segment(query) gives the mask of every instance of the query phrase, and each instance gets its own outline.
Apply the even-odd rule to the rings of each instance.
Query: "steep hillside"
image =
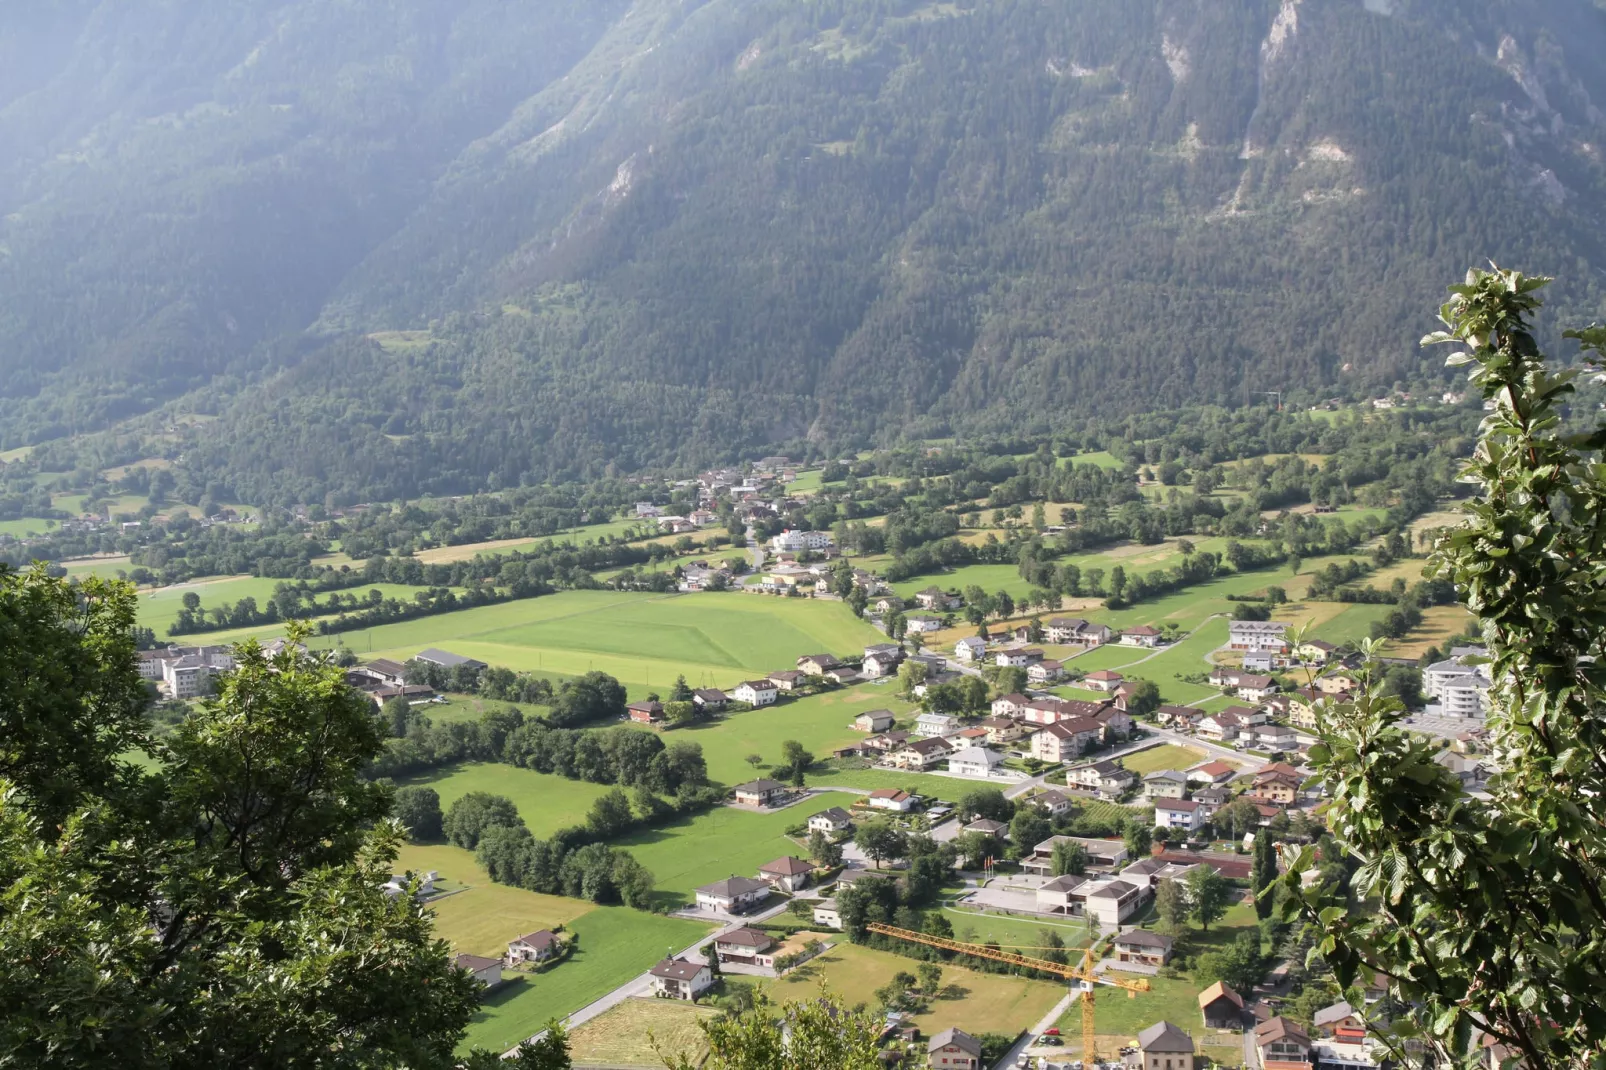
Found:
[[[1413,347],[1446,280],[1486,258],[1561,276],[1559,320],[1605,316],[1606,16],[1593,0],[1512,0],[1473,7],[1444,0],[1251,0],[1233,5],[1109,0],[671,0],[452,6],[405,0],[339,6],[240,0],[226,19],[164,4],[170,40],[139,23],[134,4],[61,6],[54,19],[80,19],[77,43],[0,82],[0,134],[39,148],[1,172],[0,344],[18,370],[0,389],[0,431],[8,445],[114,418],[175,396],[221,416],[186,446],[185,463],[249,501],[374,496],[504,485],[548,474],[726,457],[733,451],[1074,422],[1082,416],[1196,402],[1244,404],[1268,388],[1327,393],[1437,375]],[[192,48],[197,58],[159,75],[118,54]]]

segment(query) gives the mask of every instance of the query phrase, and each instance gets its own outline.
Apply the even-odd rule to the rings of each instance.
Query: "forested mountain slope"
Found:
[[[976,431],[1195,402],[1243,404],[1265,389],[1357,390],[1423,376],[1421,312],[1466,265],[1488,258],[1561,277],[1558,321],[1605,315],[1606,14],[1594,0],[1243,0],[1233,3],[1109,0],[632,0],[509,4],[366,0],[343,4],[127,0],[118,5],[59,3],[30,26],[0,26],[0,55],[28,58],[0,75],[0,140],[26,149],[0,165],[0,361],[0,431],[8,445],[93,426],[173,397],[220,416],[186,446],[186,460],[249,501],[461,490],[619,465],[695,462],[809,438],[832,447],[904,435]]]

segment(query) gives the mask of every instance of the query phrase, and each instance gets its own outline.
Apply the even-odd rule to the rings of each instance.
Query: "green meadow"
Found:
[[[277,586],[288,581],[279,579],[239,576],[217,579],[203,580],[144,591],[138,595],[138,619],[140,624],[150,627],[164,640],[182,608],[184,594],[192,592],[199,596],[203,610],[233,605],[244,597],[256,598],[260,609],[272,595]],[[184,643],[221,644],[252,636],[274,636],[283,634],[283,624],[253,628],[201,633],[179,637]],[[378,589],[386,598],[410,601],[423,589],[415,586],[379,583],[340,591],[362,600],[370,590]],[[130,567],[126,562],[109,570],[113,576],[118,568],[126,570]],[[327,592],[319,596],[327,599]]]
[[[315,646],[328,647],[340,642],[361,655],[405,660],[434,645],[499,666],[562,678],[595,670],[609,673],[625,683],[635,699],[651,691],[666,692],[680,674],[694,686],[731,687],[744,679],[795,666],[796,658],[812,653],[854,654],[883,637],[839,602],[807,599],[780,599],[738,594],[653,595],[596,591],[567,592],[464,610],[315,639]],[[195,589],[206,606],[250,594],[263,599],[277,581],[246,578],[163,589],[140,597],[141,621],[163,632],[178,612],[183,589]],[[204,641],[218,643],[282,635],[282,625],[207,634]],[[416,589],[380,586],[381,590],[414,593]]]
[[[493,955],[517,935],[561,924],[579,940],[575,953],[556,966],[534,975],[507,973],[511,980],[488,995],[469,1027],[461,1050],[476,1046],[502,1051],[539,1032],[551,1018],[561,1019],[651,968],[657,961],[696,942],[712,929],[707,924],[618,907],[598,907],[582,901],[542,895],[492,883],[471,853],[449,846],[405,847],[396,868],[438,871],[450,887],[465,889],[433,902],[438,935],[460,951]]]
[[[611,786],[568,779],[506,764],[469,762],[398,781],[398,786],[426,786],[434,788],[439,794],[443,811],[448,810],[453,802],[469,792],[480,791],[505,796],[513,802],[536,838],[545,838],[562,828],[583,824],[594,801],[611,790]]]

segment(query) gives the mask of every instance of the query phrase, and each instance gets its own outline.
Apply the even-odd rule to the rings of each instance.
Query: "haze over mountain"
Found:
[[[184,458],[247,502],[471,490],[559,474],[711,460],[741,451],[1076,423],[1081,417],[1198,403],[1244,404],[1275,388],[1315,395],[1437,375],[1413,345],[1446,281],[1482,259],[1558,275],[1556,322],[1606,317],[1606,11],[1593,0],[1246,0],[1229,3],[1111,0],[542,0],[516,5],[476,0],[57,1],[0,20],[0,379],[0,447],[104,428],[168,404],[218,417],[188,434]]]

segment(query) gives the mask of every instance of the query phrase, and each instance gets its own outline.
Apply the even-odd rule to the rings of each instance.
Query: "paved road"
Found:
[[[1080,996],[1074,989],[1069,992],[1037,1023],[1019,1039],[1005,1054],[995,1067],[1000,1068],[1011,1068],[1017,1065],[1021,1055],[1027,1051],[1044,1031],[1052,1027],[1070,1008]],[[1063,1052],[1064,1048],[1051,1048],[1044,1051],[1058,1055]]]

